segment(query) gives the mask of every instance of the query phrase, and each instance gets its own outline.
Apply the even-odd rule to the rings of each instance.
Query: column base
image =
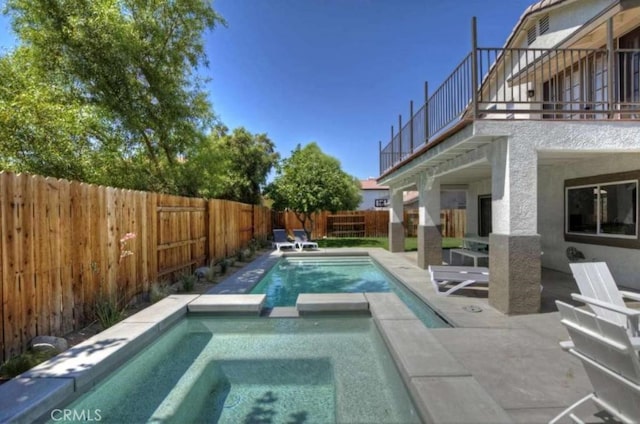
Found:
[[[405,242],[404,244],[405,234],[404,227],[402,222],[389,222],[389,248],[390,252],[404,252],[405,248]]]
[[[541,243],[539,235],[528,235],[524,236],[497,234],[492,233],[489,238],[490,242],[489,264],[490,268],[489,304],[505,314],[527,314],[539,312],[541,296]]]
[[[440,228],[440,226],[427,226],[419,225],[417,229],[417,236],[418,250],[417,263],[420,268],[425,269],[430,265],[442,265],[442,238]]]

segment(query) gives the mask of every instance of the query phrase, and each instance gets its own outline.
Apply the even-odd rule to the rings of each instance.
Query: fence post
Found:
[[[476,16],[472,17],[471,30],[471,39],[472,49],[471,56],[472,64],[471,62],[472,94],[472,100],[473,114],[472,116],[474,120],[477,119],[478,113],[478,106],[477,102],[478,98],[478,84],[477,51],[477,33]]]
[[[414,116],[413,109],[413,100],[411,100],[410,103],[410,119],[409,123],[410,135],[410,153],[413,153],[414,143],[413,119],[413,114]]]
[[[616,73],[614,69],[616,65],[616,60],[614,53],[615,51],[613,25],[613,18],[609,18],[606,25],[607,37],[607,56],[608,60],[607,83],[608,85],[607,90],[609,117],[613,117],[615,104],[615,75]]]
[[[391,150],[390,155],[391,159],[390,163],[390,167],[393,166],[395,159],[394,150],[394,127],[392,124],[391,129],[391,143],[390,141]]]
[[[403,153],[402,138],[402,116],[403,115],[399,114],[399,127],[398,136],[399,148],[398,161],[402,160]]]
[[[428,143],[429,139],[429,96],[428,83],[429,82],[425,81],[424,86],[424,100],[425,110],[424,125],[425,137],[424,144]]]

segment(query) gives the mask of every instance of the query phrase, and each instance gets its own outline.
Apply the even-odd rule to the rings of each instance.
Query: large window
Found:
[[[592,178],[593,183],[581,184],[572,184],[568,180],[565,186],[565,239],[570,240],[591,243],[619,245],[624,240],[638,241],[638,179],[629,179],[612,181],[610,176],[601,176]],[[601,241],[605,239],[616,239],[620,242],[608,243]],[[580,179],[582,183],[589,179]],[[570,237],[578,235],[578,239]]]

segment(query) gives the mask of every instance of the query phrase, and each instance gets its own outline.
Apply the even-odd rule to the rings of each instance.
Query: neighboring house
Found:
[[[384,210],[388,209],[389,195],[389,188],[378,184],[375,178],[371,177],[360,181],[361,187],[362,202],[361,202],[357,210]]]
[[[365,180],[360,180],[362,200],[357,210],[389,210],[389,187],[378,184],[375,178],[371,177]],[[453,188],[441,191],[440,209],[465,209],[466,205],[466,190],[461,188]],[[405,191],[403,194],[403,203],[405,209],[418,209],[418,191]]]
[[[395,252],[403,248],[403,190],[419,190],[420,198],[418,264],[423,267],[442,262],[441,239],[439,229],[440,191],[452,185],[467,187],[467,232],[489,237],[491,274],[489,302],[504,313],[535,313],[540,307],[541,267],[569,272],[566,248],[574,245],[587,257],[607,262],[618,284],[640,289],[640,235],[638,227],[638,189],[640,174],[640,3],[633,0],[542,0],[526,9],[502,48],[478,48],[472,31],[472,51],[406,124],[380,152],[381,177],[377,181],[390,189],[390,248]]]

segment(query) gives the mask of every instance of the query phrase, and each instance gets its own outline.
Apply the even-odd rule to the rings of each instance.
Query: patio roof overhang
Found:
[[[477,135],[474,130],[475,124],[471,121],[454,133],[443,139],[430,143],[380,177],[377,181],[394,189],[404,189],[415,186],[419,174],[426,173],[431,176],[436,176],[440,178],[441,184],[454,185],[459,185],[491,177],[491,166],[488,159],[487,152],[488,145],[493,141],[507,134],[483,135]]]

